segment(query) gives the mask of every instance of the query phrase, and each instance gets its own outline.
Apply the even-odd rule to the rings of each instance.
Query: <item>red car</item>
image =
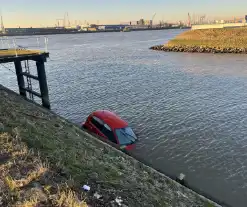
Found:
[[[137,138],[135,134],[131,128],[129,127],[127,122],[123,120],[114,113],[109,111],[104,110],[100,110],[94,112],[90,114],[85,123],[82,124],[82,127],[87,130],[93,133],[118,145],[122,149],[126,150],[130,150],[134,148],[137,140]]]

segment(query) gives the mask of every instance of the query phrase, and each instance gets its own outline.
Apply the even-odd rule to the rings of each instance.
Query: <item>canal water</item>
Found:
[[[130,123],[140,140],[134,153],[150,163],[155,167],[173,175],[184,173],[189,184],[216,198],[234,206],[247,206],[247,55],[167,53],[148,50],[150,46],[167,42],[183,30],[164,30],[160,31],[130,32],[126,33],[108,33],[65,35],[49,36],[49,45],[50,57],[46,66],[52,110],[78,124],[86,119],[87,115],[92,111],[98,109],[104,109],[113,110]],[[16,91],[16,82],[15,75],[9,71],[10,65],[6,64],[6,69],[0,69],[0,83]],[[25,38],[16,41],[21,45],[27,45],[31,42]]]

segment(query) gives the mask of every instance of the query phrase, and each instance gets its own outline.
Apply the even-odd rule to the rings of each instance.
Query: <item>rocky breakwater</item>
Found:
[[[230,47],[226,48],[215,47],[197,46],[172,46],[160,45],[156,45],[158,46],[153,46],[149,49],[160,51],[171,52],[182,52],[199,53],[228,53],[243,54],[247,54],[247,48],[234,48]]]

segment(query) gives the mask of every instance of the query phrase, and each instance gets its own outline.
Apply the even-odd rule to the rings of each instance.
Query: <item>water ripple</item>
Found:
[[[247,83],[246,56],[238,55],[193,54],[179,53],[163,53],[147,50],[150,46],[163,43],[179,33],[179,30],[159,31],[105,34],[49,36],[49,48],[52,61],[47,62],[47,73],[52,109],[56,112],[76,123],[83,121],[91,111],[98,109],[108,109],[117,112],[120,116],[128,121],[138,135],[140,140],[135,153],[153,164],[153,166],[171,174],[185,173],[190,184],[210,194],[235,206],[236,203],[244,207],[247,202],[246,196],[247,186],[247,120],[246,116],[247,108]],[[17,90],[15,77],[7,71],[0,70],[0,75],[5,77],[1,84]]]

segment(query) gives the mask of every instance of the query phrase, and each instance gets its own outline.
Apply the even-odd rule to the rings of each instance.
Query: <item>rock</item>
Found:
[[[246,54],[247,52],[247,48],[227,48],[215,47],[197,46],[192,46],[188,45],[180,46],[174,46],[156,45],[158,46],[154,46],[150,47],[150,49],[155,50],[169,52],[179,52],[202,53],[231,53],[242,54]]]

